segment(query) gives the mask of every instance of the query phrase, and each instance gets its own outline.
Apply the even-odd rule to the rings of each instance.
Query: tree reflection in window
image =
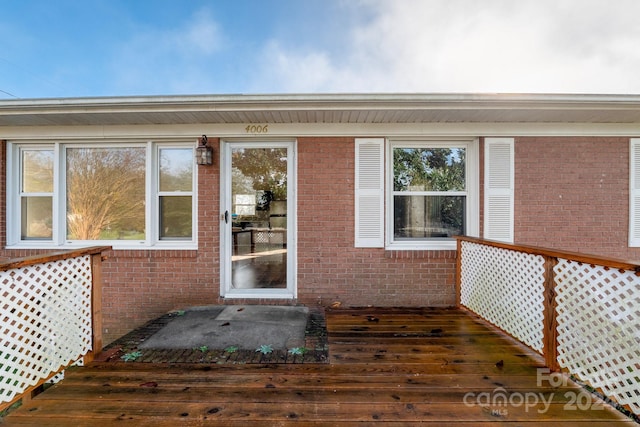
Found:
[[[145,240],[145,148],[123,147],[121,148],[67,148],[66,156],[67,239],[74,240]]]
[[[393,176],[394,238],[398,240],[412,239],[447,238],[465,232],[466,203],[465,149],[460,147],[398,147],[393,149]]]
[[[20,190],[21,198],[21,239],[26,240],[51,240],[53,235],[53,188],[54,154],[53,150],[35,149],[21,151],[21,186]]]
[[[159,239],[168,239],[185,240],[192,238],[192,198],[193,176],[193,162],[194,156],[192,148],[160,148],[159,153],[159,181],[158,185],[159,197]]]

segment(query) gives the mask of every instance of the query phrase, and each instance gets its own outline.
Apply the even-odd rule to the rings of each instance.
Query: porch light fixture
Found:
[[[208,140],[206,135],[202,135],[202,137],[198,138],[199,145],[196,149],[196,160],[198,165],[213,165],[213,148],[208,145],[207,146]]]

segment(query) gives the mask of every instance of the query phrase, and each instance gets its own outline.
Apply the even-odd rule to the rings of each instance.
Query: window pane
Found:
[[[49,193],[53,191],[53,151],[49,150],[26,150],[22,152],[22,192],[27,193]]]
[[[192,148],[172,148],[170,149],[161,149],[159,157],[160,166],[159,185],[160,192],[181,191],[192,191],[192,178],[194,157]]]
[[[393,148],[394,191],[465,191],[465,148]]]
[[[52,240],[52,225],[53,221],[52,208],[52,197],[22,197],[21,202],[21,240]]]
[[[145,148],[70,148],[66,150],[67,218],[67,238],[74,240],[145,240]]]
[[[192,236],[192,197],[188,196],[162,196],[160,199],[160,239],[181,238],[190,239]]]
[[[403,240],[433,238],[447,238],[457,235],[465,235],[465,196],[394,196],[394,239]]]

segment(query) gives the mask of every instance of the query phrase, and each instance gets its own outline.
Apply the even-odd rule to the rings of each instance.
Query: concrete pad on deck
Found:
[[[232,346],[247,350],[254,350],[262,345],[271,345],[274,350],[305,346],[305,331],[309,311],[307,307],[288,306],[232,305],[234,306],[215,306],[193,307],[185,310],[184,315],[176,317],[160,330],[139,345],[139,349],[190,349],[205,346],[211,349],[222,349]]]

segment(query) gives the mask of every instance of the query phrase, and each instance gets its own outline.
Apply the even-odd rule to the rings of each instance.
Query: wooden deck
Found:
[[[390,426],[423,424],[449,426],[454,425],[481,426],[500,425],[591,426],[637,425],[629,419],[571,383],[558,385],[558,377],[552,377],[556,389],[546,380],[539,384],[538,369],[542,367],[542,359],[467,313],[453,309],[339,309],[327,312],[330,362],[325,364],[215,365],[199,364],[97,363],[68,371],[65,380],[26,403],[4,419],[4,425],[63,426],[142,426],[213,425],[236,426],[258,425],[275,426],[290,424],[322,426],[383,424]]]

